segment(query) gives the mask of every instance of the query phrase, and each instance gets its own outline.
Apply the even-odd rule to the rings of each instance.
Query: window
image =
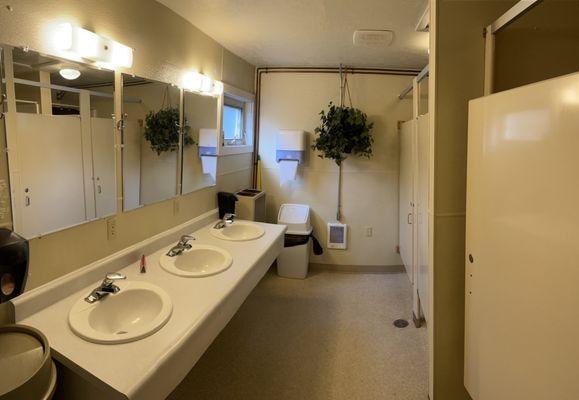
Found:
[[[223,103],[222,127],[223,135],[223,146],[246,146],[251,145],[253,132],[253,98],[247,98],[240,95],[229,93],[225,93]]]
[[[244,112],[243,107],[239,107],[225,104],[223,110],[223,130],[224,140],[226,145],[241,145],[245,144],[244,125],[243,116]]]

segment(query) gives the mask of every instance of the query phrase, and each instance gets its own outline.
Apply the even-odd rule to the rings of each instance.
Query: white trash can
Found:
[[[310,237],[312,233],[312,228],[310,223],[309,206],[298,204],[282,204],[278,214],[278,224],[286,225],[287,229],[284,240],[284,248],[277,259],[277,272],[280,277],[299,279],[304,279],[307,277],[311,247],[311,242]]]

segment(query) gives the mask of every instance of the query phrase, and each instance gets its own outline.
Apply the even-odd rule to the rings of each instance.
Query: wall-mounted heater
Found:
[[[347,225],[337,222],[327,223],[327,248],[334,249],[347,249]]]

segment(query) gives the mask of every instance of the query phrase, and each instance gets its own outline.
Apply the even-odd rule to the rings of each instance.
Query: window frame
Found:
[[[252,153],[255,133],[254,129],[255,105],[255,95],[251,93],[224,83],[224,90],[220,97],[219,129],[220,135],[219,155],[226,155],[248,153]],[[223,122],[224,106],[226,105],[238,108],[242,108],[243,139],[224,139]]]

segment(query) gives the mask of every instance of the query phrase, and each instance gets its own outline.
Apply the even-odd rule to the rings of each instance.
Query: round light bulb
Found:
[[[77,69],[69,68],[64,68],[59,71],[60,75],[64,78],[68,80],[74,80],[81,76],[81,72]]]

